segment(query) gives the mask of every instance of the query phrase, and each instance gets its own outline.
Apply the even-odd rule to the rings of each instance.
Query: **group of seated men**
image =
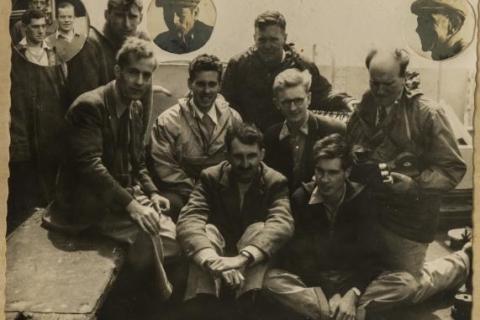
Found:
[[[152,80],[157,64],[150,42],[138,34],[136,28],[141,18],[141,0],[108,0],[104,33],[92,29],[83,49],[69,64],[65,87],[72,103],[64,117],[65,157],[56,180],[55,196],[47,208],[44,222],[50,227],[76,233],[89,229],[128,245],[128,262],[137,273],[143,274],[159,300],[168,300],[177,289],[175,281],[165,276],[164,264],[172,260],[186,259],[189,265],[182,316],[186,319],[226,319],[233,310],[248,319],[371,319],[394,307],[422,302],[440,291],[456,289],[465,282],[470,273],[471,250],[469,246],[444,258],[425,264],[426,251],[436,232],[441,195],[459,183],[466,169],[444,111],[420,92],[407,70],[409,59],[405,50],[372,50],[365,59],[371,86],[353,111],[347,123],[314,113],[308,108],[352,110],[352,100],[347,94],[332,94],[330,85],[315,66],[286,44],[286,22],[280,12],[268,11],[258,16],[255,22],[255,45],[244,53],[230,60],[224,75],[221,62],[213,55],[201,54],[190,62],[188,72],[189,93],[155,119],[151,132],[147,132],[152,102]],[[223,308],[225,295],[236,298],[239,308]],[[72,90],[83,91],[72,100]],[[262,309],[258,301],[271,306]],[[405,165],[404,158],[415,167]]]

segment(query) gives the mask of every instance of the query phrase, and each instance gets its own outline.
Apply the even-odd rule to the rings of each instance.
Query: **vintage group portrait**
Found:
[[[11,99],[4,109],[9,140],[3,153],[7,158],[5,184],[5,320],[68,320],[154,319],[161,320],[304,320],[473,320],[476,296],[474,202],[474,149],[479,0],[63,0],[8,0],[4,23],[10,48],[7,67],[10,87],[2,92]]]

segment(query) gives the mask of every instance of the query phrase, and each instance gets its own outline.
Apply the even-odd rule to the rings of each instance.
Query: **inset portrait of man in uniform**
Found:
[[[215,8],[211,0],[156,0],[155,5],[151,7],[151,11],[149,21],[155,20],[159,20],[159,14],[162,14],[165,25],[154,38],[154,43],[162,49],[170,53],[181,54],[187,53],[198,50],[206,44],[212,34],[216,16]],[[151,35],[155,35],[156,28],[153,26],[149,26]]]
[[[473,39],[474,27],[475,16],[473,9],[467,0],[416,0],[410,5],[411,12],[417,16],[417,24],[416,31],[421,43],[421,50],[425,53],[429,53],[432,60],[438,61],[453,57],[463,51]]]
[[[24,56],[27,61],[43,66],[51,66],[65,63],[75,56],[82,48],[88,34],[89,22],[84,5],[80,0],[32,0],[24,1],[18,0],[14,3],[10,21],[10,31],[13,44],[16,50]]]

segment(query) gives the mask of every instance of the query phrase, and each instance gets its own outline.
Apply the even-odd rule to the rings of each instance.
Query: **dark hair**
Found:
[[[108,0],[107,6],[107,10],[110,11],[116,9],[125,10],[129,10],[134,4],[138,8],[140,12],[142,11],[143,7],[143,1],[141,0]]]
[[[41,10],[29,9],[22,15],[21,22],[25,25],[31,24],[30,23],[32,19],[37,19],[46,18],[46,16]]]
[[[220,81],[222,77],[223,67],[218,57],[214,55],[205,54],[201,54],[195,58],[190,62],[188,71],[189,73],[189,81],[194,81],[196,74],[202,71],[214,71],[218,73],[218,80]]]
[[[116,58],[117,63],[120,67],[124,67],[128,65],[132,56],[136,59],[150,58],[154,58],[156,63],[156,61],[153,49],[148,41],[141,39],[137,37],[127,37],[127,38],[118,52]]]
[[[345,139],[342,135],[336,133],[327,136],[320,140],[316,142],[313,148],[313,155],[314,163],[316,163],[320,160],[325,159],[333,159],[337,158],[341,159],[343,170],[351,167],[352,163],[352,159],[350,149]]]
[[[56,9],[58,14],[58,10],[61,9],[67,8],[69,7],[73,8],[74,12],[74,16],[75,14],[75,7],[71,2],[67,1],[62,1],[57,7]]]
[[[399,49],[397,48],[392,52],[393,56],[395,59],[399,64],[400,69],[399,76],[404,77],[405,77],[407,68],[409,63],[409,55],[407,51],[403,49]],[[371,61],[377,54],[379,50],[377,49],[372,49],[367,55],[365,62],[367,69],[369,69]]]
[[[278,26],[283,30],[287,29],[286,28],[286,22],[285,18],[280,12],[276,11],[266,11],[258,16],[255,20],[254,27],[259,29],[262,30],[268,26]]]
[[[244,123],[237,123],[228,129],[225,138],[225,142],[228,153],[231,151],[231,146],[232,142],[236,137],[241,143],[249,145],[257,144],[260,149],[264,148],[263,138],[263,134],[259,130],[254,124]]]

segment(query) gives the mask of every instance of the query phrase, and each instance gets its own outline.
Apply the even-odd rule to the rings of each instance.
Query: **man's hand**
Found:
[[[349,290],[341,299],[338,308],[337,314],[335,319],[338,320],[355,320],[356,318],[356,311],[357,307],[358,297],[354,292],[353,290]]]
[[[330,311],[329,315],[332,319],[334,318],[340,304],[342,298],[340,294],[336,293],[330,298],[329,303],[329,307]]]
[[[144,231],[151,235],[158,235],[161,229],[160,224],[159,214],[152,208],[147,206],[143,206],[135,200],[133,200],[127,205],[126,209],[130,216],[141,228]]]
[[[230,269],[232,270],[228,270],[221,273],[221,276],[224,281],[227,285],[229,287],[233,289],[239,289],[243,286],[244,282],[244,277],[240,271],[235,269]]]
[[[161,212],[166,211],[170,210],[170,203],[168,199],[162,196],[157,193],[153,193],[150,197],[150,199],[152,203],[154,208],[158,213],[163,213]]]
[[[410,177],[406,175],[399,173],[395,172],[391,172],[390,174],[393,179],[393,184],[388,185],[391,190],[397,193],[406,193],[415,189],[416,187],[416,182]]]
[[[207,263],[207,268],[213,273],[218,273],[234,269],[238,269],[242,268],[246,266],[248,262],[248,258],[242,255],[238,255],[234,257],[220,257],[211,261]]]

